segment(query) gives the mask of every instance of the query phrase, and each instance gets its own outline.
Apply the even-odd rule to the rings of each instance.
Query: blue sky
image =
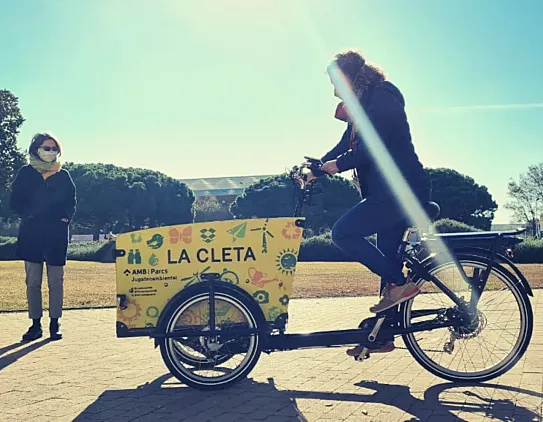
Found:
[[[543,32],[543,1],[472,1],[390,0],[382,2],[355,0],[271,0],[159,1],[97,0],[90,1],[0,0],[1,86],[17,94],[25,121],[18,141],[25,148],[34,132],[47,129],[56,133],[65,144],[65,160],[80,162],[102,162],[155,169],[177,178],[275,174],[300,161],[304,155],[320,156],[337,142],[344,125],[332,118],[337,102],[325,71],[329,59],[339,50],[353,47],[363,49],[369,60],[378,63],[403,92],[417,152],[426,167],[451,167],[487,186],[500,207],[494,222],[509,222],[509,213],[504,208],[507,181],[543,159],[543,83],[541,79]]]

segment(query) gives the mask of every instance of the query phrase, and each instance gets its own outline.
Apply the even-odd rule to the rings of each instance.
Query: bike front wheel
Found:
[[[529,298],[514,276],[505,268],[498,264],[493,264],[484,290],[480,296],[477,306],[477,316],[470,326],[453,328],[451,327],[406,334],[402,336],[407,348],[416,361],[431,373],[444,379],[456,382],[482,382],[498,377],[512,368],[523,356],[529,344],[533,330],[533,314]],[[431,310],[453,310],[456,304],[433,283],[419,279],[417,283],[422,293],[402,305],[403,324],[408,329],[413,323],[435,322],[436,314],[430,314]],[[458,296],[469,302],[473,292],[472,285],[466,283],[455,263],[450,262],[442,264],[434,263],[427,271],[439,280]],[[458,257],[458,262],[472,282],[483,275],[490,262],[485,258],[477,256]]]

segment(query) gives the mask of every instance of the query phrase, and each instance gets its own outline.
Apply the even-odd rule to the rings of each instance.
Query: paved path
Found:
[[[265,420],[271,422],[307,420],[360,421],[440,421],[455,420],[478,421],[484,420],[521,421],[541,420],[543,397],[543,292],[538,290],[533,301],[536,324],[533,340],[525,358],[508,374],[481,387],[457,386],[432,376],[418,365],[404,349],[385,355],[376,355],[364,363],[358,363],[345,355],[345,348],[319,349],[278,353],[263,356],[248,380],[228,390],[219,392],[202,392],[188,388],[170,376],[151,340],[146,338],[117,339],[114,334],[115,310],[66,311],[63,320],[64,340],[52,344],[46,338],[29,344],[19,344],[20,335],[26,330],[28,322],[25,314],[0,314],[0,421],[92,420],[97,421],[148,421],[167,420],[214,421]],[[368,316],[368,306],[373,300],[355,298],[292,300],[290,332],[355,327],[361,318]],[[317,315],[327,315],[326,322],[320,322]]]

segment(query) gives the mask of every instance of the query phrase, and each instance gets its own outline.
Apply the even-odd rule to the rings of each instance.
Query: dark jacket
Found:
[[[391,156],[399,169],[419,200],[426,201],[430,199],[430,181],[428,175],[415,152],[405,111],[405,103],[402,94],[392,83],[385,81],[377,85],[367,93],[362,104],[364,110]],[[350,150],[350,138],[353,124],[349,124],[338,144],[322,158],[323,162],[337,159],[337,165],[340,172],[355,169],[358,175],[363,197],[372,197],[376,199],[389,199],[395,196],[389,188],[385,178],[362,138],[357,134],[358,145],[354,150]]]
[[[76,192],[74,184],[70,175],[66,170],[62,170],[44,180],[42,175],[29,164],[19,170],[14,181],[11,196],[11,208],[20,216],[21,220],[16,251],[17,257],[26,261],[38,263],[46,262],[51,265],[62,266],[66,263],[69,232],[67,223],[60,220],[64,218],[71,220],[75,212],[76,202]]]

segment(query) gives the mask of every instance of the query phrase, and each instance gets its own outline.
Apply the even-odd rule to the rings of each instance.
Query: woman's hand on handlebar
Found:
[[[310,170],[304,175],[305,177],[305,183],[312,183],[317,178]]]
[[[331,160],[333,161],[328,161],[322,165],[321,170],[328,174],[332,176],[338,173],[339,171],[336,160]]]
[[[316,178],[316,177],[306,163],[304,163],[301,167],[297,168],[297,170],[295,174],[295,177],[301,185],[312,183]]]

